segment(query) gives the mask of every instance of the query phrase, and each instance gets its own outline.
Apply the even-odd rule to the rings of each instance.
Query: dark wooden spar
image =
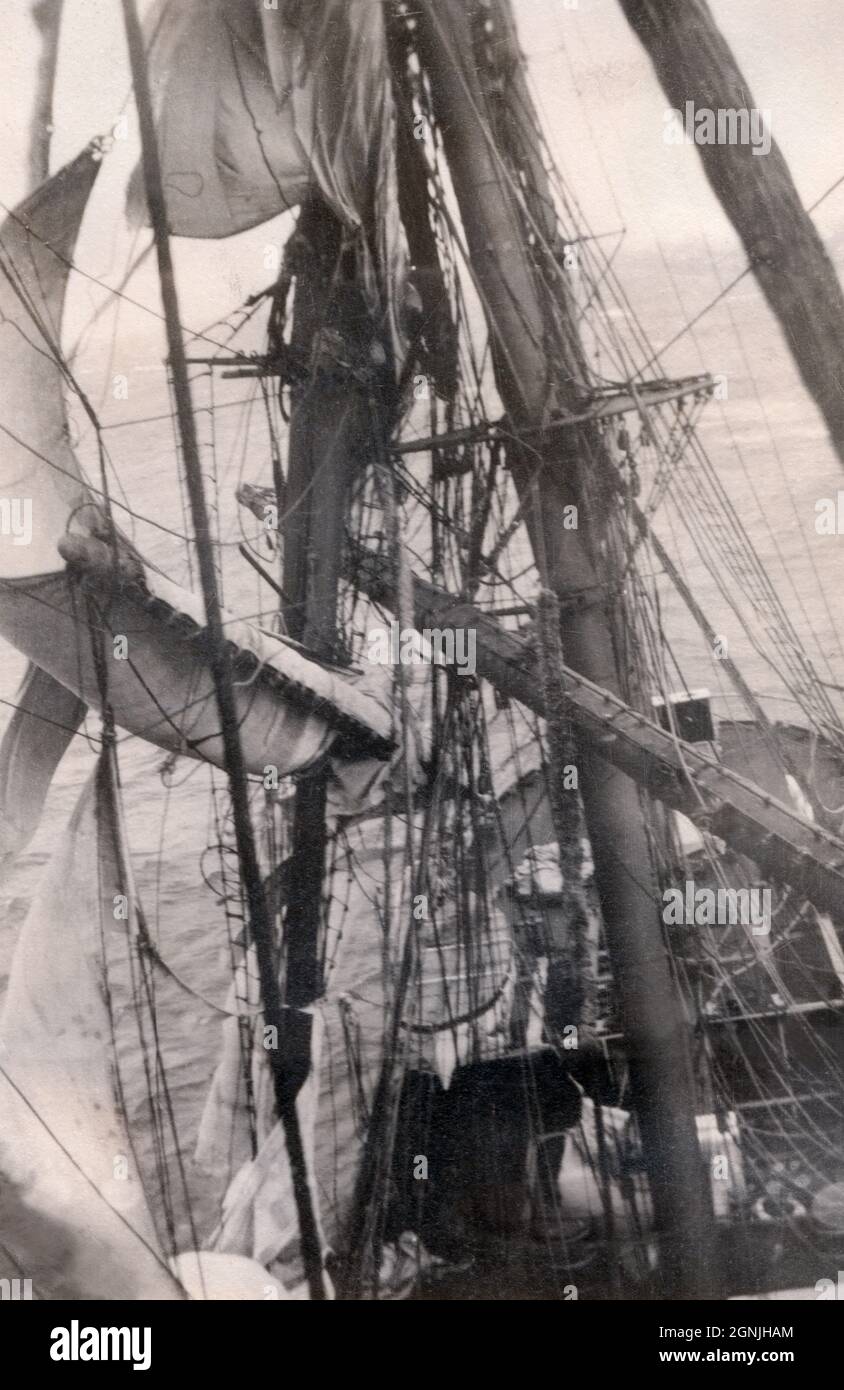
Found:
[[[615,981],[618,990],[662,1254],[662,1277],[672,1290],[692,1296],[704,1289],[712,1273],[708,1252],[713,1219],[698,1147],[688,1035],[663,940],[643,806],[635,783],[582,748],[581,789]],[[554,402],[578,413],[584,404],[578,384],[588,378],[574,319],[561,287],[551,324],[526,243],[526,227],[514,192],[515,170],[507,168],[498,148],[493,115],[473,57],[474,35],[467,8],[458,0],[424,0],[419,9],[420,44],[465,231],[473,275],[479,288],[495,350],[499,390],[514,427],[542,424]],[[564,526],[565,503],[586,500],[590,453],[602,446],[588,426],[534,445],[549,466],[536,470],[535,454],[514,452],[509,464],[523,504],[542,583],[556,593],[562,608],[561,634],[566,661],[579,673],[618,696],[626,690],[627,678],[619,666],[617,633],[609,612],[608,576],[597,573],[593,561],[607,542],[598,511],[581,505],[579,530]],[[495,4],[495,40],[508,85],[499,102],[528,152],[536,147],[536,133],[509,6]],[[552,200],[538,159],[527,156],[526,182],[534,181],[536,218],[553,238]],[[545,347],[551,328],[563,366],[555,382]]]
[[[241,745],[229,646],[225,639],[197,434],[182,335],[178,296],[173,269],[166,201],[152,105],[144,43],[135,0],[122,0],[131,66],[142,139],[144,181],[156,247],[170,362],[206,618],[209,654],[221,726],[241,877],[248,906],[250,939],[255,945],[265,1022],[276,1028],[279,1040],[285,1036],[285,1018],[276,969],[272,928],[261,876],[251,818],[247,775]],[[284,1132],[299,1223],[304,1264],[311,1300],[322,1300],[326,1297],[322,1267],[322,1252],[308,1180],[304,1147],[296,1106],[296,1088],[285,1066],[284,1045],[269,1050],[277,1110]]]
[[[368,399],[351,372],[326,345],[342,343],[346,353],[353,348],[355,320],[365,316],[361,293],[354,277],[342,277],[343,230],[335,214],[316,196],[304,206],[288,250],[288,271],[294,272],[296,282],[291,352],[299,379],[293,383],[287,475],[283,499],[278,498],[283,552],[282,613],[288,634],[328,660],[338,657],[337,612],[341,558],[349,492],[370,418]],[[319,771],[301,780],[296,792],[286,890],[284,995],[295,1021],[288,1031],[286,1064],[298,1085],[304,1082],[309,1068],[311,1016],[304,1012],[322,992],[322,945],[323,891],[327,843],[327,774]]]
[[[29,187],[34,190],[47,180],[50,170],[50,150],[52,138],[54,94],[59,52],[59,46],[64,0],[34,0],[30,10],[40,33],[40,51],[33,117],[31,125],[29,156]]]
[[[754,274],[779,324],[805,385],[820,410],[840,459],[844,462],[844,293],[833,265],[808,212],[804,209],[784,156],[772,136],[768,153],[755,152],[750,143],[697,143],[697,150],[708,180],[742,242]],[[755,109],[750,88],[728,44],[716,24],[706,0],[619,0],[624,14],[646,50],[671,107],[684,117],[688,101],[695,112],[748,113]]]

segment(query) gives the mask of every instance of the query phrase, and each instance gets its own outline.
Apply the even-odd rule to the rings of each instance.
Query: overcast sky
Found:
[[[713,245],[728,252],[734,244],[699,168],[695,149],[667,146],[663,141],[665,102],[640,45],[632,35],[615,0],[582,0],[571,10],[565,0],[513,0],[551,148],[581,202],[593,231],[628,228],[624,252],[628,267],[655,245],[690,244],[702,225]],[[714,0],[713,10],[733,46],[757,106],[770,112],[773,132],[785,152],[805,203],[815,201],[844,171],[844,0]],[[53,163],[70,158],[93,134],[108,131],[126,103],[129,81],[118,0],[66,0]],[[25,192],[25,154],[37,45],[29,16],[30,0],[4,0],[5,33],[0,58],[0,198],[9,205]],[[269,233],[260,228],[233,243],[182,245],[178,257],[195,272],[183,278],[183,312],[187,323],[205,322],[266,281],[263,252]],[[105,276],[120,274],[131,246],[121,225],[122,191],[136,152],[127,141],[108,159],[89,218],[82,255],[87,268]],[[817,215],[822,234],[844,251],[844,186]],[[135,290],[142,296],[154,292],[151,278],[142,275]]]

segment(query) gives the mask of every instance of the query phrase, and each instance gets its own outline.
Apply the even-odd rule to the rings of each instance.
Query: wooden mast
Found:
[[[614,976],[619,994],[639,1120],[662,1251],[662,1278],[675,1296],[700,1294],[710,1278],[711,1203],[698,1147],[688,1033],[663,939],[643,806],[633,781],[584,750],[581,756],[581,788]],[[568,355],[563,386],[554,402],[549,386],[545,309],[526,245],[525,229],[508,171],[495,145],[487,98],[472,58],[474,35],[463,0],[420,0],[418,11],[420,51],[428,76],[476,279],[481,294],[494,347],[499,390],[514,427],[542,423],[553,403],[575,410],[583,404],[575,383],[587,380],[575,323],[562,291],[555,306],[558,331]],[[610,615],[612,598],[606,576],[596,572],[592,557],[611,558],[599,512],[586,505],[589,455],[602,446],[595,432],[585,427],[537,446],[547,465],[537,472],[534,453],[514,453],[509,462],[523,504],[542,582],[557,594],[562,608],[561,634],[566,661],[586,678],[619,695],[628,683],[618,660],[618,632]],[[514,82],[521,82],[521,60],[510,15],[502,5],[484,10],[499,20],[495,37]],[[536,145],[529,94],[526,86],[504,97],[507,119],[519,130],[528,151]],[[552,204],[539,159],[530,170],[549,230]],[[569,499],[580,506],[579,530],[566,529],[564,507]]]
[[[241,877],[247,898],[250,938],[256,949],[265,1022],[276,1029],[279,1040],[285,1036],[285,1018],[275,966],[272,927],[263,888],[251,819],[247,775],[240,741],[238,716],[232,682],[231,655],[225,638],[208,515],[172,259],[163,180],[149,84],[145,48],[135,0],[122,0],[130,61],[141,132],[144,180],[156,247],[170,362],[206,619],[208,651],[220,720]],[[306,1160],[295,1100],[296,1093],[284,1068],[282,1046],[269,1050],[276,1104],[286,1142],[299,1223],[303,1259],[311,1300],[325,1299],[321,1245],[308,1180]]]
[[[59,44],[64,0],[34,0],[31,9],[32,17],[39,30],[41,41],[29,150],[29,185],[31,189],[37,188],[48,178],[52,134],[55,81],[58,62]]]
[[[706,176],[743,244],[758,283],[778,321],[804,383],[823,416],[840,459],[844,463],[844,293],[835,270],[809,214],[804,209],[783,154],[772,138],[769,153],[755,152],[749,143],[696,144]],[[622,11],[647,52],[670,105],[685,118],[687,101],[695,111],[731,113],[754,110],[753,98],[746,81],[705,0],[620,0]]]
[[[283,552],[283,615],[288,634],[325,659],[341,659],[337,611],[350,488],[372,430],[371,359],[369,352],[372,325],[361,287],[357,252],[345,243],[346,234],[337,216],[316,195],[303,207],[288,255],[288,271],[295,275],[296,284],[290,356],[298,379],[293,385],[287,480],[280,527]],[[309,1056],[310,1015],[302,1013],[322,992],[322,918],[327,841],[327,776],[319,770],[299,783],[294,810],[291,854],[288,866],[285,923],[285,1003],[297,1011],[295,1028],[288,1034],[288,1066],[300,1085],[306,1079]]]

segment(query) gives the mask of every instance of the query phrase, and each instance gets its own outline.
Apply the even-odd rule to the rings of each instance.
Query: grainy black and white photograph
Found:
[[[150,1302],[563,1302],[566,1339],[587,1303],[719,1304],[700,1334],[693,1310],[657,1314],[648,1361],[790,1362],[790,1311],[761,1303],[844,1300],[844,571],[844,11],[836,0],[5,0],[0,89],[0,1326],[22,1302],[140,1305],[53,1313],[52,1362],[120,1361],[150,1368]],[[263,1310],[266,1337],[291,1331]]]

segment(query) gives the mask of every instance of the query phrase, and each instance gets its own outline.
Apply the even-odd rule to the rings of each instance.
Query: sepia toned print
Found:
[[[831,0],[338,0],[22,0],[10,17],[0,104],[0,1302],[544,1301],[581,1303],[839,1300],[844,1263],[844,485],[843,110],[838,92],[844,18]],[[50,1359],[155,1364],[151,1326],[131,1306],[97,1317],[58,1312]],[[738,1346],[708,1324],[703,1360],[788,1360],[748,1318]],[[692,1360],[699,1329],[661,1315],[659,1360]]]

